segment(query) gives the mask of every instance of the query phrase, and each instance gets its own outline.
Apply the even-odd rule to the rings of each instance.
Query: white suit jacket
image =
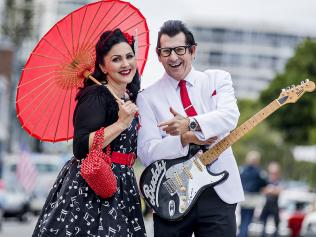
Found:
[[[165,159],[172,159],[187,156],[189,145],[183,147],[181,143],[180,136],[174,136],[168,135],[156,126],[161,122],[172,119],[173,116],[168,109],[171,107],[181,114],[186,116],[179,94],[176,89],[178,82],[165,73],[161,79],[151,86],[139,93],[137,100],[137,104],[139,108],[140,122],[141,127],[138,132],[138,142],[137,149],[138,157],[145,166],[147,166],[156,160]],[[218,136],[220,140],[236,127],[239,116],[239,112],[234,94],[231,77],[229,73],[221,70],[209,70],[202,72],[192,69],[185,80],[189,82],[192,86],[189,91],[190,99],[198,114],[195,118],[201,127],[201,131],[195,134],[201,139],[207,139],[211,137]],[[231,204],[244,200],[244,195],[240,179],[238,168],[231,148],[227,148],[212,165],[208,167],[212,172],[217,173],[225,170],[229,172],[229,176],[227,180],[222,183],[215,186],[214,189],[222,200]]]

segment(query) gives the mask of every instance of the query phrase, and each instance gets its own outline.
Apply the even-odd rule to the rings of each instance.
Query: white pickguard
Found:
[[[225,175],[224,173],[217,175],[212,175],[208,172],[206,167],[197,158],[193,157],[192,158],[183,163],[180,163],[172,166],[167,170],[166,175],[166,179],[171,179],[177,188],[175,193],[170,193],[170,195],[178,195],[180,201],[179,210],[177,210],[181,213],[185,212],[191,203],[198,192],[203,186],[211,184],[217,182],[222,179]],[[200,164],[199,168],[194,162],[194,159]],[[189,172],[184,172],[184,168],[189,171],[190,175],[186,174]],[[177,175],[179,178],[181,179],[177,179]],[[179,182],[176,180],[182,180]]]

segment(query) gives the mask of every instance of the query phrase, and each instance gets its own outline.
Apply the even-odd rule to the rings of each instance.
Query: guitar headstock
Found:
[[[293,85],[290,87],[285,88],[287,89],[282,89],[282,91],[280,95],[277,100],[281,106],[290,103],[295,103],[298,99],[302,97],[302,95],[306,92],[311,92],[315,90],[315,84],[314,82],[309,80],[310,79],[306,79],[306,80],[301,82],[301,85],[296,85],[298,86]]]

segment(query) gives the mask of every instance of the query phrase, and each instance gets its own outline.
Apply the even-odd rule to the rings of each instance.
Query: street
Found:
[[[36,224],[37,218],[38,216],[34,217],[33,215],[28,222],[22,223],[18,221],[15,219],[7,219],[3,220],[2,225],[2,229],[0,232],[0,237],[30,237]],[[147,218],[146,220],[145,218],[145,223],[148,237],[153,237],[153,232],[151,218]]]
[[[32,235],[32,232],[36,223],[37,219],[37,218],[32,216],[30,221],[22,223],[18,221],[15,219],[9,219],[3,220],[2,224],[2,228],[0,232],[0,237],[18,237],[23,236],[27,237]]]

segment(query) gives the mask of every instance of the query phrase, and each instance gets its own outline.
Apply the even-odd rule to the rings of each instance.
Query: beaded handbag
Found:
[[[110,145],[108,145],[106,149],[106,154],[102,149],[103,144],[104,140],[104,127],[95,132],[93,143],[91,149],[86,158],[82,161],[81,168],[81,175],[85,180],[90,187],[96,194],[102,198],[108,198],[114,195],[117,189],[117,181],[115,176],[112,170],[111,166]]]

